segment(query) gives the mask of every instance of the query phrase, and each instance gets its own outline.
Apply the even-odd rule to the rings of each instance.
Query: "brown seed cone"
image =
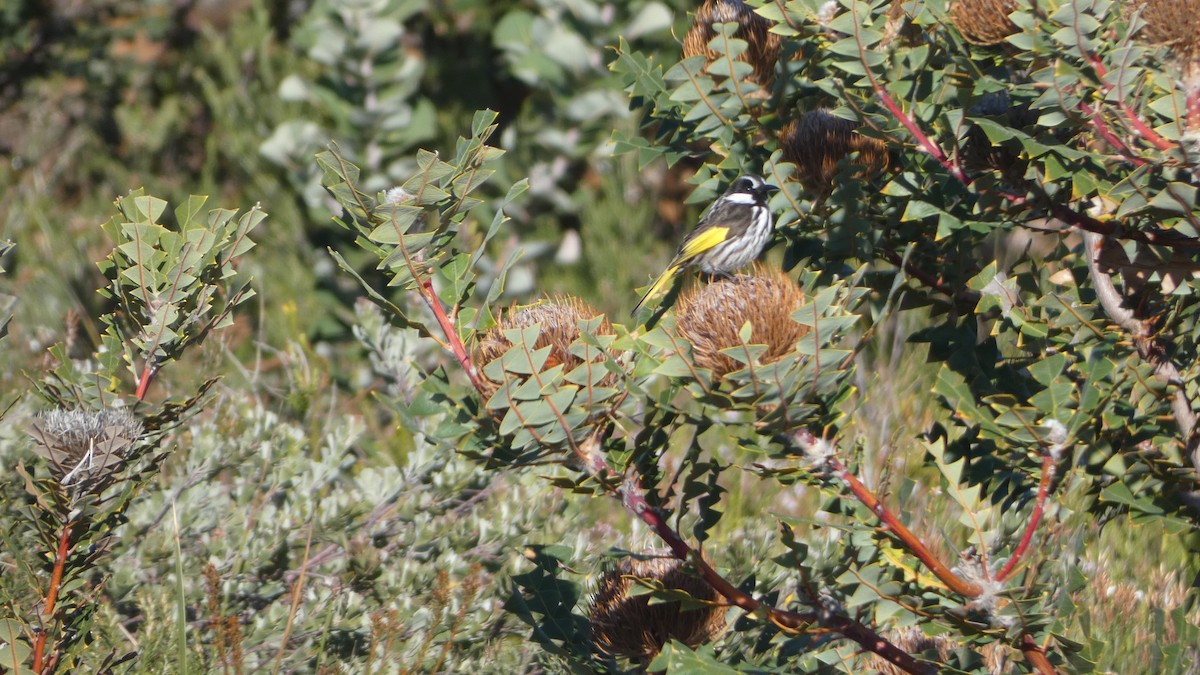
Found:
[[[818,194],[827,194],[831,191],[840,160],[852,152],[859,153],[855,162],[865,167],[858,177],[869,177],[887,168],[890,162],[886,145],[883,141],[858,134],[856,123],[833,115],[822,108],[805,113],[800,118],[789,121],[780,132],[780,144],[784,160],[797,165],[797,178],[807,189]]]
[[[625,657],[647,664],[659,653],[666,642],[674,638],[692,647],[711,641],[725,628],[725,609],[719,606],[683,610],[678,602],[658,602],[650,605],[650,594],[629,596],[635,585],[633,578],[652,579],[662,584],[665,588],[684,591],[694,599],[705,601],[720,601],[717,592],[704,580],[691,574],[683,562],[670,556],[669,551],[644,551],[648,559],[624,558],[601,574],[591,601],[589,621],[596,649],[606,654]]]
[[[584,363],[581,358],[571,353],[570,346],[580,337],[579,322],[601,316],[601,312],[580,299],[569,296],[539,301],[529,306],[511,309],[493,328],[484,333],[475,346],[473,360],[481,375],[486,366],[506,353],[513,345],[504,334],[505,330],[524,329],[534,325],[540,325],[541,329],[533,350],[549,346],[551,350],[545,364],[544,370],[563,363],[567,372]],[[482,393],[487,399],[499,389],[501,382],[493,381],[485,375],[481,378],[487,390]],[[596,334],[605,335],[613,333],[611,323],[604,317]]]
[[[1181,78],[1189,89],[1200,88],[1200,0],[1135,0],[1126,6],[1128,13],[1139,11],[1145,24],[1138,33],[1139,37],[1151,43],[1166,46],[1182,71]]]
[[[911,21],[913,17],[907,14],[904,7],[904,0],[891,0],[883,33],[883,39],[880,44],[883,47],[888,47],[897,42],[903,45],[914,45],[922,43],[925,39],[925,29]]]
[[[950,9],[950,19],[967,41],[973,44],[988,46],[1001,44],[1010,36],[1020,31],[1008,16],[1017,8],[1017,0],[955,0]]]
[[[765,89],[769,89],[775,77],[775,69],[781,49],[781,37],[770,32],[771,22],[754,12],[754,9],[741,0],[705,0],[697,12],[693,23],[684,39],[683,58],[704,54],[710,64],[720,56],[709,48],[709,43],[716,35],[712,24],[735,22],[739,24],[735,37],[745,40],[749,46],[740,58],[754,67],[751,79]]]
[[[679,302],[677,312],[678,332],[692,343],[695,365],[710,369],[719,378],[745,366],[721,352],[720,350],[743,346],[739,331],[748,321],[751,326],[751,343],[765,345],[767,349],[760,359],[762,363],[771,363],[791,352],[800,338],[807,334],[809,328],[792,320],[790,315],[804,304],[805,295],[793,280],[781,271],[756,265],[750,273],[719,280],[684,294]]]

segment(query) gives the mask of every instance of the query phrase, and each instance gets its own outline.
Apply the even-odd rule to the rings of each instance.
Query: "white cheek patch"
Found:
[[[746,205],[753,205],[757,203],[756,199],[753,195],[746,193],[738,192],[727,195],[724,199],[730,203]]]

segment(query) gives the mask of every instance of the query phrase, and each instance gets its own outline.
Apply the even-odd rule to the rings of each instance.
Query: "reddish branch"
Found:
[[[824,459],[827,466],[843,481],[854,496],[862,503],[897,537],[907,550],[931,571],[939,580],[956,593],[971,598],[978,597],[983,591],[979,584],[962,579],[936,557],[931,550],[888,509],[881,502],[870,490],[832,454]],[[802,429],[795,434],[797,441],[801,448],[813,448],[819,441],[815,435],[807,429]]]
[[[1041,646],[1036,643],[1032,636],[1025,634],[1021,638],[1020,648],[1028,663],[1035,668],[1038,673],[1042,675],[1053,675],[1057,672],[1053,665],[1049,660]]]
[[[1056,471],[1056,463],[1054,454],[1048,450],[1043,454],[1042,475],[1034,508],[1024,533],[1018,545],[1010,559],[995,577],[997,582],[1003,582],[1013,571],[1029,547],[1037,527],[1044,513],[1044,508]]]
[[[822,458],[823,463],[842,480],[855,497],[872,511],[889,530],[893,532],[904,547],[953,591],[965,597],[978,598],[985,590],[977,583],[965,580],[944,565],[870,490],[833,455],[829,454]],[[1009,562],[995,579],[1000,582],[1010,573],[1027,550],[1044,512],[1044,507],[1055,473],[1055,452],[1047,448],[1043,458],[1043,474],[1034,510],[1021,541]],[[1024,634],[1020,646],[1028,662],[1042,675],[1053,675],[1056,671],[1043,652],[1030,635]],[[813,433],[807,430],[800,430],[794,435],[801,449],[812,450],[820,442]]]
[[[1087,115],[1093,127],[1098,135],[1118,152],[1122,158],[1135,166],[1142,166],[1146,164],[1146,160],[1136,156],[1131,148],[1113,132],[1099,112],[1098,108],[1090,106],[1083,102],[1079,102],[1079,109]]]
[[[433,288],[431,277],[427,277],[420,282],[420,294],[432,311],[438,323],[446,337],[447,342],[453,354],[477,391],[484,391],[484,386],[478,371],[464,345],[453,322],[447,315]]]
[[[1174,148],[1175,144],[1164,138],[1148,126],[1140,117],[1123,99],[1118,104],[1119,109],[1136,134],[1143,138],[1160,151],[1166,151]],[[1102,93],[1107,96],[1115,87],[1104,80],[1108,73],[1107,68],[1095,54],[1085,51],[1083,53],[1085,58],[1095,71],[1100,83]]]
[[[36,672],[48,671],[48,664],[45,660],[45,647],[48,633],[50,629],[48,624],[53,623],[58,594],[61,588],[66,562],[70,552],[70,533],[72,526],[70,522],[64,525],[59,540],[50,582],[42,611],[43,625],[35,640],[33,648],[33,660],[32,669]]]
[[[1081,231],[1109,235],[1119,235],[1132,240],[1150,244],[1190,250],[1200,249],[1200,240],[1170,232],[1136,231],[1122,232],[1116,223],[1098,220],[1083,212],[1077,211],[1061,204],[1051,203],[1048,207],[1050,214],[1057,219]],[[864,59],[863,65],[874,92],[884,106],[892,115],[910,134],[921,149],[932,157],[953,177],[965,186],[970,187],[974,182],[959,166],[952,162],[942,148],[921,129],[875,77],[871,69]],[[1164,139],[1141,121],[1123,101],[1120,106],[1134,130],[1160,150],[1168,150],[1175,147],[1173,143]],[[1032,206],[1028,197],[1001,190],[983,189],[980,194],[993,194],[1004,199],[1014,206]],[[1101,62],[1093,55],[1087,55],[1102,80],[1107,71]],[[1200,118],[1200,92],[1197,92],[1197,117]],[[1106,93],[1112,89],[1111,85],[1103,84]],[[1130,159],[1136,163],[1141,160]]]
[[[751,614],[763,614],[774,624],[787,631],[795,632],[812,623],[818,623],[855,641],[864,648],[909,673],[933,673],[937,671],[930,665],[919,661],[861,623],[847,616],[829,612],[809,613],[796,613],[766,605],[736,587],[718,573],[699,555],[665,522],[660,513],[650,506],[635,481],[626,480],[622,487],[622,501],[626,508],[653,530],[670,548],[676,557],[689,562],[722,597]]]
[[[158,371],[157,365],[147,365],[143,370],[139,378],[135,394],[137,401],[143,401],[155,376]]]

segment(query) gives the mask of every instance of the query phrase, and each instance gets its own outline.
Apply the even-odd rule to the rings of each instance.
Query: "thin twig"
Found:
[[[287,620],[272,673],[279,673],[294,624],[297,615],[309,565],[313,531],[315,527],[315,513],[309,523],[305,549],[299,572],[299,576],[293,583],[291,603]]]

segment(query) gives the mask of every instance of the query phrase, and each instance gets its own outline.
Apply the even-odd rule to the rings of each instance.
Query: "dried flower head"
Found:
[[[795,282],[781,271],[755,266],[749,274],[741,274],[705,285],[701,289],[685,293],[679,302],[677,313],[678,331],[693,345],[693,357],[696,364],[709,369],[719,378],[740,368],[744,365],[724,354],[720,350],[743,346],[740,330],[748,322],[751,327],[751,343],[768,347],[759,360],[764,363],[776,361],[793,350],[798,340],[808,332],[809,328],[792,320],[791,315],[804,304],[805,295]]]
[[[823,108],[808,112],[785,125],[780,134],[780,143],[785,161],[794,163],[797,167],[797,179],[809,190],[819,194],[827,194],[832,188],[839,161],[851,153],[858,152],[855,162],[865,168],[859,175],[867,178],[887,168],[889,161],[886,144],[877,139],[864,136],[856,132],[858,125],[854,122],[833,115]]]
[[[885,48],[897,43],[908,45],[920,44],[925,38],[925,30],[913,21],[913,16],[906,11],[904,0],[892,0],[887,13],[887,17],[880,46]]]
[[[950,9],[950,17],[952,22],[968,42],[983,46],[989,46],[1001,44],[1010,36],[1020,31],[1008,16],[1017,9],[1017,0],[955,0]]]
[[[734,36],[746,41],[748,46],[739,58],[754,67],[751,79],[765,89],[769,88],[775,77],[775,68],[780,54],[781,36],[770,32],[771,22],[754,12],[754,8],[739,0],[705,0],[696,13],[694,21],[684,39],[683,58],[704,54],[710,64],[721,56],[707,46],[716,35],[714,24],[737,22],[739,26]]]
[[[481,337],[475,347],[474,362],[481,372],[486,366],[504,355],[513,345],[504,332],[539,325],[540,332],[535,344],[531,346],[532,351],[550,346],[550,353],[544,365],[545,370],[563,363],[567,372],[584,363],[581,358],[571,353],[570,347],[581,336],[579,322],[599,317],[603,317],[596,334],[601,335],[613,334],[611,323],[597,310],[578,298],[566,297],[539,301],[531,305],[511,310],[492,328]],[[501,385],[485,376],[483,380],[488,389],[484,394],[490,397]]]
[[[605,654],[625,657],[647,664],[659,653],[666,642],[673,639],[693,647],[713,640],[725,627],[725,610],[718,605],[684,610],[678,602],[659,602],[652,605],[648,594],[630,595],[637,579],[647,579],[660,583],[664,588],[682,591],[698,601],[716,602],[720,597],[706,581],[691,574],[683,562],[670,556],[669,552],[650,550],[635,558],[623,558],[602,573],[592,598],[589,621],[595,647]]]
[[[1200,0],[1136,0],[1128,5],[1128,10],[1139,11],[1144,24],[1138,35],[1151,43],[1165,46],[1170,52],[1173,60],[1181,70],[1181,77],[1187,90],[1194,91],[1200,88]]]
[[[31,435],[36,440],[35,452],[48,459],[51,471],[62,486],[73,489],[79,494],[88,493],[97,494],[114,482],[120,470],[133,455],[144,428],[128,409],[106,409],[99,411],[69,410],[55,409],[33,420]]]

